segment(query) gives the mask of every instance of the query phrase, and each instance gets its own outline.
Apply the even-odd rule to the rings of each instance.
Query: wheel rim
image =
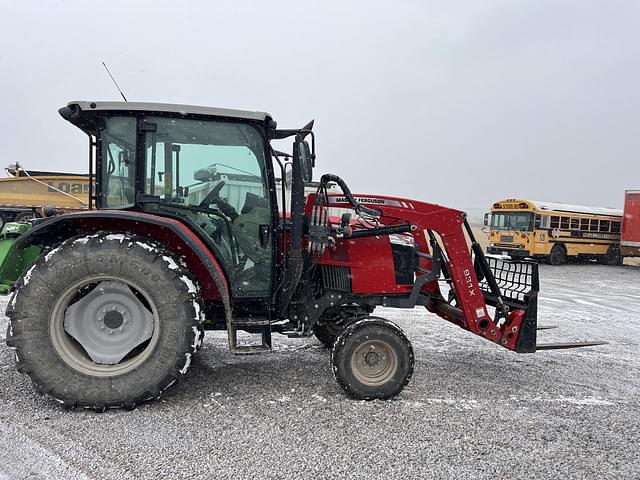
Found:
[[[53,307],[49,323],[50,337],[54,348],[63,361],[73,368],[83,373],[94,376],[113,376],[123,374],[136,368],[149,357],[158,340],[159,334],[159,318],[156,306],[145,291],[132,283],[121,278],[105,276],[94,276],[76,283],[65,290]]]
[[[369,340],[360,345],[353,353],[351,359],[351,365],[354,376],[360,382],[369,386],[376,386],[384,384],[392,378],[393,378],[398,368],[398,359],[395,351],[387,342],[380,340]]]

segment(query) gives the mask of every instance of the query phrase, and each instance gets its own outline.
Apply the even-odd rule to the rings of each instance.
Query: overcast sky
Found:
[[[16,161],[31,169],[87,171],[86,136],[57,116],[57,109],[70,100],[118,100],[118,94],[99,62],[105,60],[129,99],[270,111],[281,127],[298,127],[315,117],[319,160],[316,176],[328,171],[342,176],[355,192],[392,194],[463,208],[488,208],[495,199],[514,197],[621,208],[624,189],[640,188],[640,1],[539,0],[447,1],[294,1],[245,2],[241,1],[112,1],[107,2],[0,0],[0,92],[4,114],[0,117],[1,167]]]

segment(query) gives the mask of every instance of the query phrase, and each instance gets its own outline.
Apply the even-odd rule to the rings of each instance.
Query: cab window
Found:
[[[102,182],[98,184],[98,205],[102,208],[110,208],[114,209],[130,207],[135,203],[136,144],[136,119],[131,117],[105,116],[99,136],[100,148],[99,152],[101,175]]]

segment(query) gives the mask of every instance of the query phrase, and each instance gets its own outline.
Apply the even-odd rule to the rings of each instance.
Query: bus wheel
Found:
[[[560,265],[566,262],[566,252],[563,246],[556,244],[552,249],[548,257],[548,263],[551,265]]]
[[[608,265],[622,265],[623,261],[623,257],[622,257],[618,248],[614,245],[610,245],[608,249],[606,254],[599,259],[601,263]]]

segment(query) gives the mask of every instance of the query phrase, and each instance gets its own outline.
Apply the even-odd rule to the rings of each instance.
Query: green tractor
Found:
[[[26,269],[32,265],[40,254],[42,250],[38,245],[31,245],[26,248],[17,248],[15,244],[17,238],[31,229],[31,222],[7,222],[3,227],[0,233],[0,295],[6,295],[10,293],[19,277]]]

